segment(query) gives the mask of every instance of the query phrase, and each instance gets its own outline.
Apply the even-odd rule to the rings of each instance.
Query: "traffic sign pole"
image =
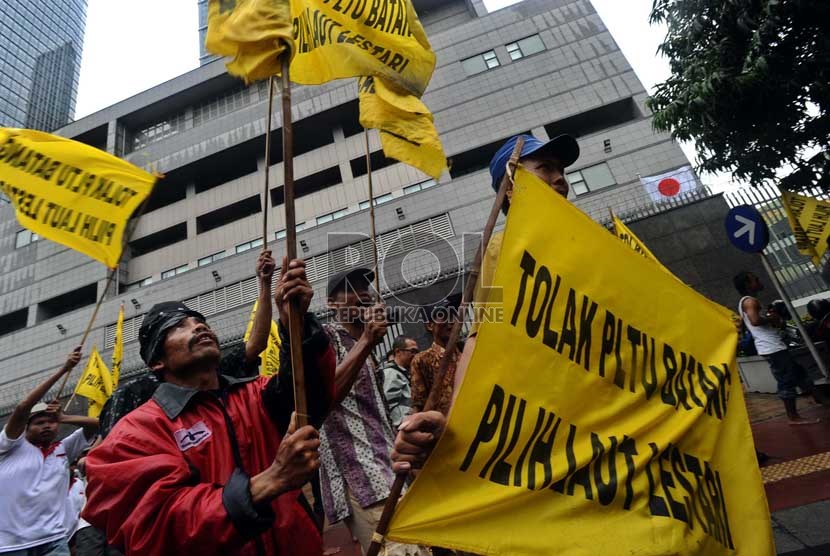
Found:
[[[804,327],[802,322],[795,309],[790,298],[779,281],[765,254],[761,251],[760,256],[763,265],[768,275],[772,281],[779,295],[783,300],[795,323],[797,328],[801,335],[804,342],[822,374],[826,378],[830,378],[826,367],[815,345]]]

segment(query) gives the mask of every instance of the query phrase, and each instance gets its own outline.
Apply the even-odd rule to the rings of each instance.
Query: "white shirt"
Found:
[[[64,527],[67,533],[66,537],[70,538],[80,529],[90,525],[80,518],[80,514],[85,504],[85,483],[81,478],[76,478],[70,487],[66,500],[66,507],[64,519]]]
[[[768,355],[782,351],[787,349],[787,345],[783,341],[778,331],[774,328],[770,326],[758,326],[752,325],[743,309],[743,304],[745,300],[753,298],[750,296],[745,296],[740,300],[738,308],[744,323],[752,335],[758,355]]]
[[[60,442],[45,455],[43,451],[25,439],[25,432],[16,439],[8,439],[5,428],[0,433],[0,553],[25,549],[66,538],[65,517],[70,480],[69,473],[69,462],[77,459],[88,443],[81,428]]]

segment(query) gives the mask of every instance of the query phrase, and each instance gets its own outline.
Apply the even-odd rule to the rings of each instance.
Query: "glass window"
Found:
[[[199,267],[207,265],[224,258],[225,254],[225,251],[221,251],[209,256],[198,259],[197,263]]]
[[[235,252],[238,254],[254,248],[261,247],[263,244],[263,238],[259,238],[254,240],[240,244],[235,247]]]
[[[286,229],[281,229],[283,230],[279,230],[274,234],[277,240],[285,239],[287,234]],[[296,231],[299,232],[306,228],[306,222],[296,223]]]
[[[175,268],[162,272],[161,277],[163,279],[167,279],[183,273],[189,271],[189,265],[185,264]]]
[[[586,168],[576,172],[567,173],[567,178],[570,185],[575,194],[579,195],[613,186],[616,182],[607,164],[603,163]]]
[[[490,50],[485,52],[461,61],[463,69],[467,75],[474,75],[494,68],[500,65],[497,57],[495,51]]]
[[[29,230],[25,229],[17,232],[16,236],[15,247],[17,249],[24,247],[38,240],[39,238],[38,234],[32,232]]]
[[[342,218],[348,214],[348,209],[340,209],[340,210],[329,213],[316,218],[317,225],[319,225],[333,221]]]
[[[512,60],[517,60],[545,50],[544,44],[538,34],[537,34],[506,45],[507,50]]]
[[[437,185],[437,181],[433,179],[429,179],[406,187],[403,190],[404,195],[406,195],[424,190]]]
[[[381,196],[374,199],[374,206],[378,206],[388,202],[393,199],[391,192],[386,194]],[[362,202],[361,202],[359,206],[360,210],[369,209],[369,201],[367,200]]]

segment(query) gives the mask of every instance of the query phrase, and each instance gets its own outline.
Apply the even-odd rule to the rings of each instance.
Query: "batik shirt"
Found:
[[[329,413],[320,431],[321,444],[320,448],[321,464],[320,475],[324,509],[329,523],[335,523],[351,515],[347,489],[363,508],[384,500],[388,497],[393,479],[390,456],[394,437],[382,395],[377,384],[373,363],[370,356],[358,371],[356,379],[346,398]],[[357,342],[341,325],[323,325],[330,338],[339,365]]]
[[[441,360],[444,354],[445,349],[434,342],[430,348],[416,355],[411,364],[411,384],[412,400],[411,405],[413,413],[423,411],[428,398],[435,382],[435,376],[439,369]],[[445,373],[435,407],[431,408],[447,415],[452,403],[457,354],[457,352],[451,360]]]

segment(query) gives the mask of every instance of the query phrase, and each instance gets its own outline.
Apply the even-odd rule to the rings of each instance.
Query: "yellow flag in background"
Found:
[[[361,78],[359,82],[359,100],[360,122],[363,127],[379,129],[383,150],[386,156],[413,166],[437,180],[447,167],[445,155],[430,112],[420,99],[409,93],[398,90],[383,79],[369,76]]]
[[[821,265],[821,258],[827,249],[827,240],[830,235],[830,201],[823,201],[818,199],[785,191],[782,195],[782,202],[795,237],[797,249],[801,254],[811,257],[816,266]]]
[[[281,342],[277,324],[272,320],[267,344],[265,349],[260,355],[261,362],[260,367],[260,375],[269,377],[279,373],[280,361],[280,350]],[[254,305],[243,339],[246,343],[249,339],[253,325],[258,305],[258,299]]]
[[[97,417],[100,413],[101,409],[106,401],[112,395],[113,387],[112,378],[109,371],[99,353],[94,347],[86,367],[81,377],[75,390],[75,393],[86,398],[90,401],[88,415],[92,417]]]
[[[205,46],[212,53],[233,58],[227,65],[229,73],[241,77],[248,83],[280,74],[281,66],[280,58],[292,45],[291,17],[289,0],[210,0],[208,10],[208,25]]]
[[[616,236],[624,243],[637,253],[641,255],[645,258],[655,263],[664,271],[674,276],[669,269],[664,266],[653,254],[641,240],[612,212],[612,218],[613,230]]]
[[[20,225],[44,237],[73,249],[114,268],[120,259],[128,220],[152,190],[155,180],[154,176],[105,152],[82,143],[38,131],[18,129],[0,128],[0,188],[12,202]]]
[[[112,357],[112,388],[113,392],[117,388],[120,376],[120,370],[123,358],[123,333],[124,311],[123,302],[120,307],[117,323],[116,325],[115,340]]]
[[[441,440],[399,506],[387,535],[393,540],[459,549],[477,554],[548,555],[731,555],[772,556],[774,549],[768,509],[736,364],[736,332],[725,313],[642,257],[631,257],[631,250],[531,174],[519,168],[493,287],[502,288],[503,320],[481,324],[474,353]]]

